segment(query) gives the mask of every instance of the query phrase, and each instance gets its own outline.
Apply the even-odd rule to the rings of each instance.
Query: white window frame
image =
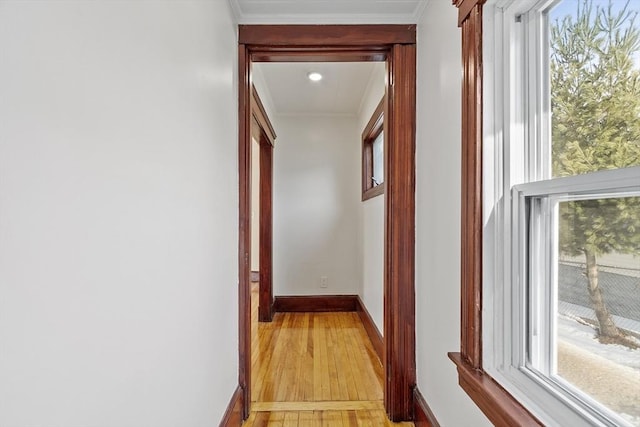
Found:
[[[536,197],[549,205],[544,212],[549,213],[559,200],[594,197],[598,195],[610,197],[640,193],[640,167],[611,171],[603,171],[580,176],[550,179],[551,167],[549,147],[541,142],[550,139],[548,67],[546,47],[548,43],[545,18],[538,13],[554,4],[555,0],[489,0],[483,10],[483,73],[485,77],[483,92],[483,327],[483,368],[546,426],[612,426],[627,425],[624,420],[581,393],[573,393],[570,385],[559,380],[551,380],[530,368],[527,359],[528,274],[526,270],[530,248],[526,236],[528,232],[525,205],[527,200]],[[532,262],[551,280],[556,273],[553,261],[557,254],[552,249],[535,255]],[[554,362],[551,356],[538,353],[539,363],[549,372]],[[552,321],[540,324],[545,340],[549,338],[555,326]],[[540,223],[541,229],[550,234],[555,228],[553,224]],[[535,295],[538,301],[550,301],[550,296],[544,293]],[[546,305],[546,316],[554,308]],[[545,222],[544,216],[539,214],[539,221]],[[554,222],[552,213],[547,220]]]

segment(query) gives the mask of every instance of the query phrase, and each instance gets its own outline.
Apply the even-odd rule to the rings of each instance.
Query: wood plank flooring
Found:
[[[251,412],[250,416],[244,425],[253,426],[281,426],[286,427],[290,426],[335,427],[351,426],[356,427],[374,427],[413,426],[413,423],[391,423],[386,417],[384,409],[380,401],[381,409],[375,410],[359,410],[343,411],[327,410],[303,411]]]
[[[356,312],[329,313],[276,313],[272,323],[257,323],[257,285],[252,290],[252,402],[250,416],[243,427],[274,426],[413,426],[413,423],[392,423],[387,420],[383,404],[383,368]]]

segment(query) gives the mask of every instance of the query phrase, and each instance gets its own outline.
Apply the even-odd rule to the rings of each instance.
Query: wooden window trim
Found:
[[[371,178],[373,175],[373,143],[378,136],[384,131],[384,96],[376,108],[362,134],[362,201],[370,199],[379,195],[384,194],[385,184],[384,180],[380,185],[374,186]]]
[[[251,113],[253,120],[257,121],[257,126],[253,127],[252,128],[253,137],[258,141],[260,141],[262,131],[269,144],[274,145],[277,136],[256,89],[252,83],[251,88]]]
[[[482,363],[482,190],[482,15],[482,6],[486,0],[453,0],[454,6],[458,7],[459,15],[458,25],[462,28],[462,60],[463,68],[462,91],[462,160],[461,241],[461,345],[460,352],[449,353],[450,359],[456,364],[459,376],[459,384],[494,425],[508,427],[515,425],[524,426],[538,426],[542,424],[516,399],[483,370]]]

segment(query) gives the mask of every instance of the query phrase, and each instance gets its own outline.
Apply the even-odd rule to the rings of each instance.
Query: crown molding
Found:
[[[233,16],[236,24],[240,24],[241,23],[242,13],[238,0],[228,0],[227,2]]]
[[[384,14],[282,14],[273,15],[269,14],[249,14],[247,15],[242,15],[238,21],[239,24],[254,25],[264,25],[310,24],[330,25],[333,24],[416,24],[415,19],[413,14],[392,15]]]
[[[253,25],[304,24],[417,24],[422,17],[425,9],[430,0],[420,0],[412,13],[393,14],[383,13],[307,13],[277,14],[265,13],[261,14],[249,13],[244,13],[238,1],[239,0],[228,0],[229,4],[238,24]]]
[[[419,23],[422,19],[427,6],[430,1],[431,0],[422,0],[416,7],[416,8],[413,14],[413,21],[410,23],[415,23],[415,24]]]

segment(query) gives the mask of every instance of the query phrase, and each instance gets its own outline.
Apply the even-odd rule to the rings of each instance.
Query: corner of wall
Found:
[[[455,365],[447,357],[448,352],[458,350],[460,343],[460,246],[461,149],[460,145],[461,133],[461,37],[457,22],[457,9],[447,0],[429,0],[418,24],[417,148],[416,203],[416,356],[417,384],[433,412],[443,425],[461,425],[490,426],[488,420],[459,386]]]

